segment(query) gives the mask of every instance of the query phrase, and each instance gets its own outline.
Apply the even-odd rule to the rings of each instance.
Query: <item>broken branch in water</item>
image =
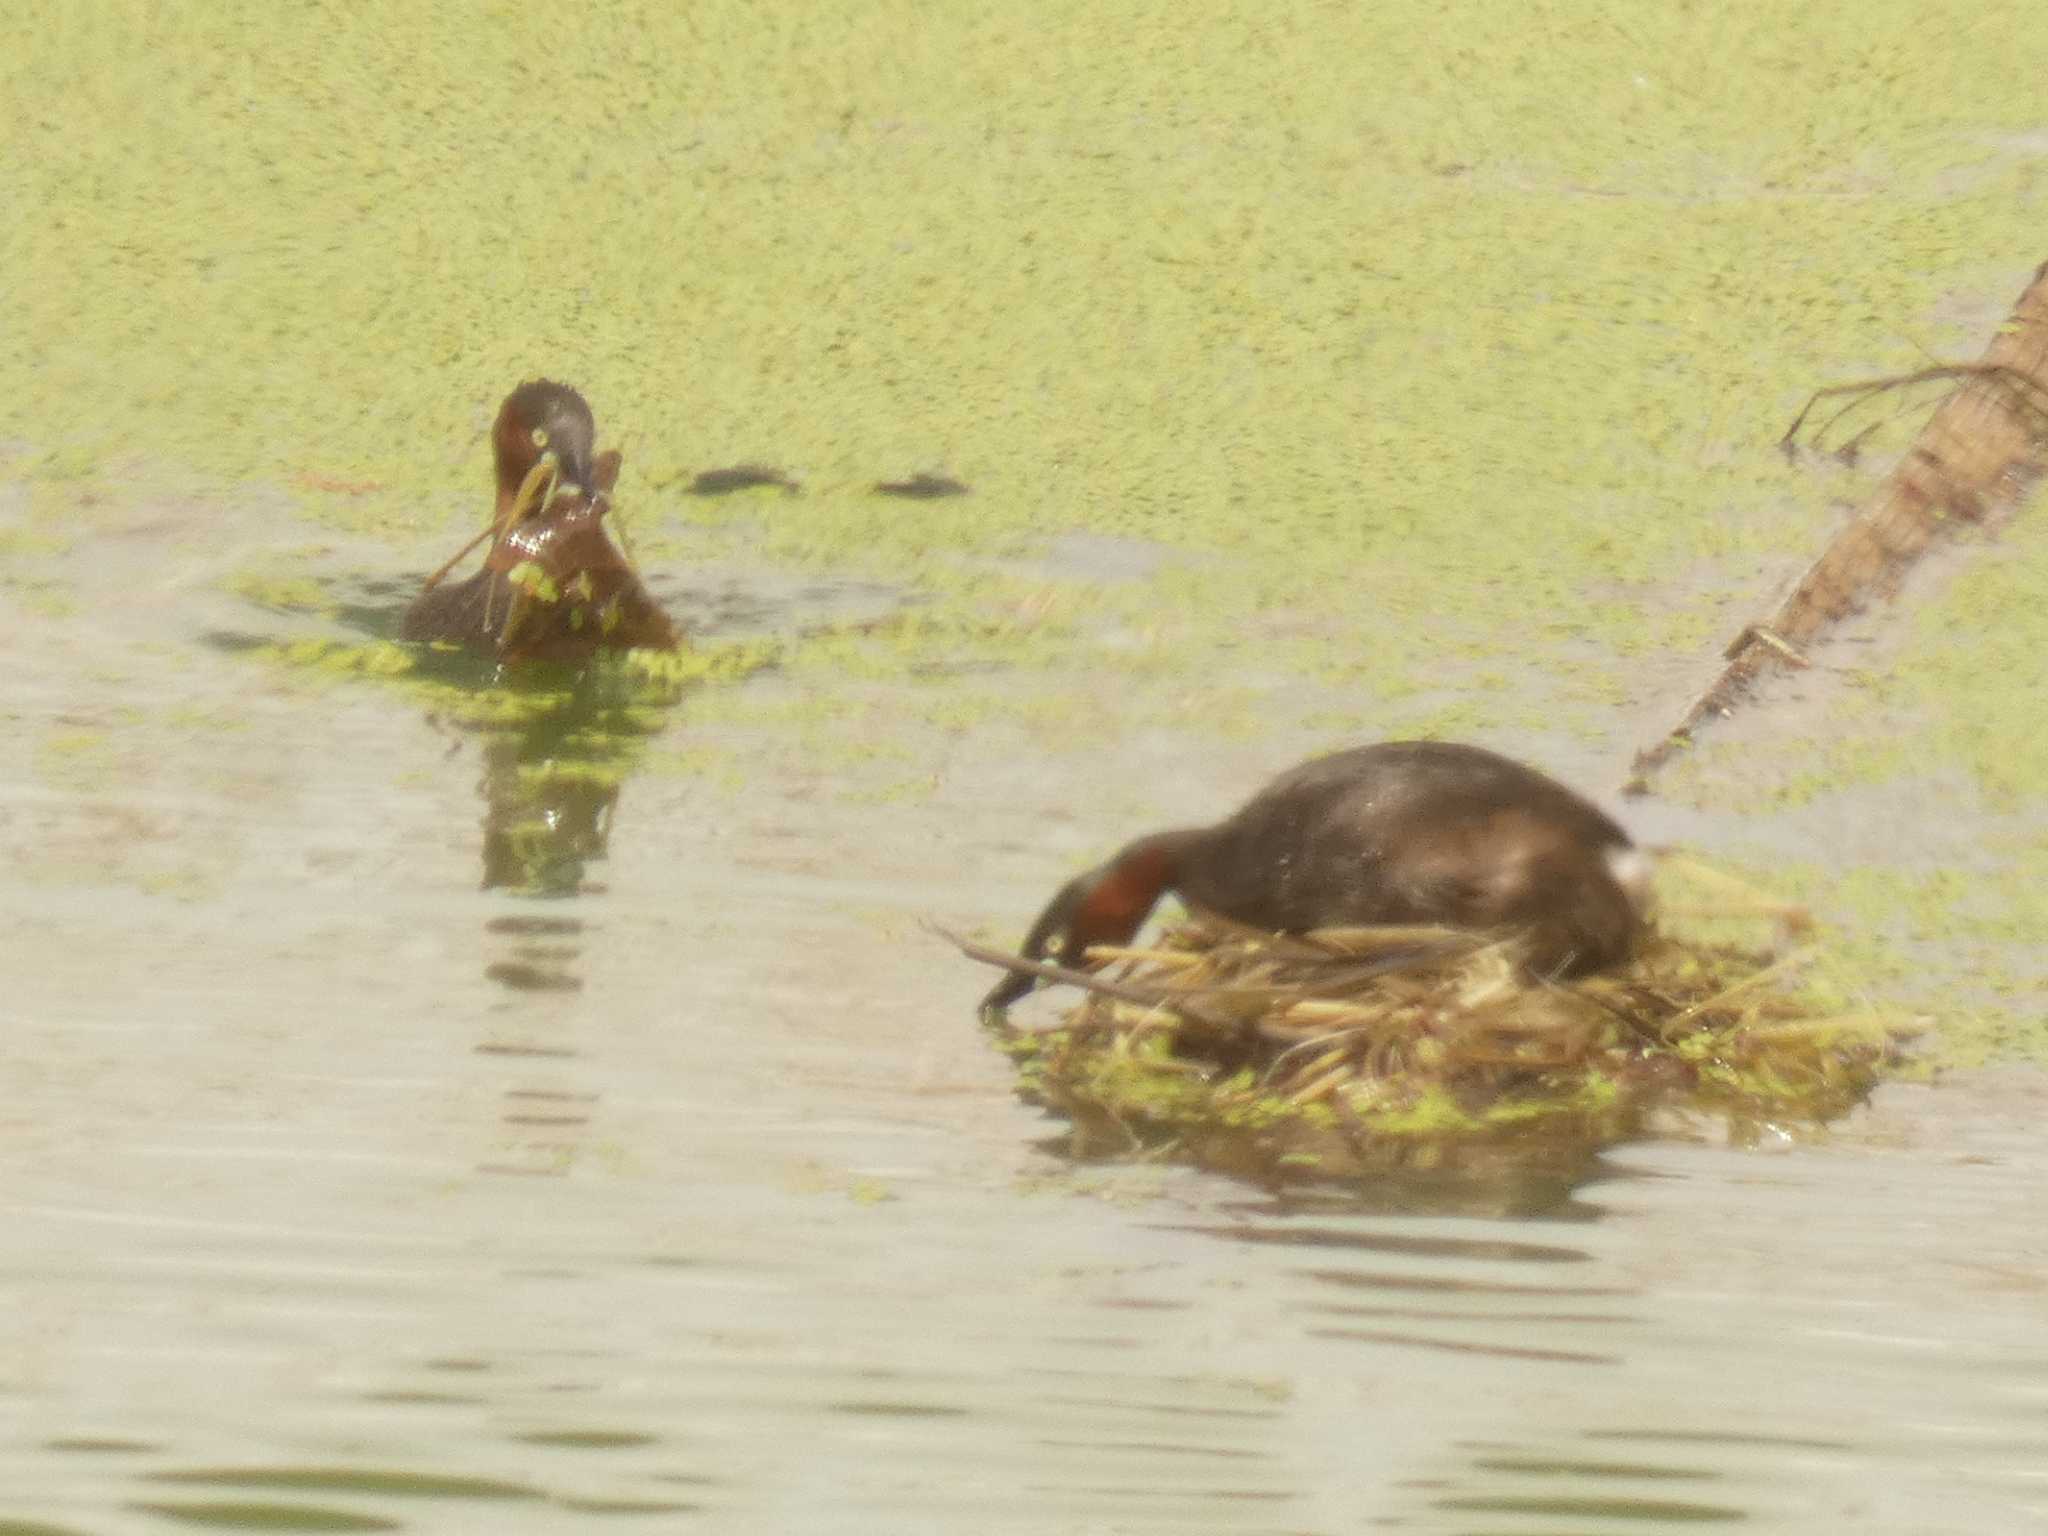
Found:
[[[1671,730],[1636,754],[1627,793],[1647,793],[1650,776],[1688,745],[1708,722],[1731,715],[1766,672],[1810,663],[1811,648],[1843,618],[1896,591],[1910,568],[1957,525],[1988,526],[2006,516],[2048,463],[2048,263],[2041,266],[1979,362],[1936,366],[1886,379],[1817,390],[1782,440],[1792,445],[1819,401],[1844,395],[1855,397],[1817,431],[1822,438],[1862,401],[1922,383],[1951,380],[1955,385],[1862,510],[1837,534],[1775,613],[1746,625],[1726,654],[1726,665]]]

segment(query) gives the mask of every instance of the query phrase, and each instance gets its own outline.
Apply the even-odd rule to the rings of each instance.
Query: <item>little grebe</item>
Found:
[[[678,633],[602,525],[622,462],[619,452],[595,453],[595,418],[581,395],[572,387],[543,379],[523,383],[504,400],[492,429],[497,501],[484,568],[463,582],[443,587],[432,577],[404,616],[400,633],[407,640],[448,640],[491,651],[503,659],[582,660],[599,649],[676,648]]]
[[[1627,957],[1642,923],[1649,864],[1617,822],[1568,788],[1527,766],[1478,747],[1418,740],[1365,746],[1312,760],[1277,777],[1231,817],[1211,827],[1160,832],[1137,840],[1063,888],[1034,923],[1021,950],[1024,959],[1041,959],[1055,943],[1061,964],[1082,965],[1089,945],[1127,943],[1167,890],[1226,918],[1264,929],[1295,932],[1346,925],[1423,924],[1527,933],[1529,967],[1547,975],[1596,970]],[[1031,990],[1037,979],[1020,973],[1007,976],[985,997],[983,1010],[1001,1010]]]

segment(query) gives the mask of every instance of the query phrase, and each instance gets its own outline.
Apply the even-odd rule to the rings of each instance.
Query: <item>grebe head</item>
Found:
[[[1090,945],[1129,943],[1162,895],[1176,884],[1180,857],[1203,833],[1190,829],[1153,834],[1128,845],[1108,862],[1066,883],[1038,917],[1019,951],[1024,959],[1039,960],[1052,953],[1060,964],[1073,968],[1084,964]],[[981,1003],[984,1018],[999,1014],[1038,985],[1035,976],[1012,972],[992,988]]]
[[[579,392],[567,385],[540,378],[520,384],[503,402],[492,431],[496,478],[501,496],[513,494],[544,453],[554,453],[563,485],[595,491],[595,427],[593,413]]]

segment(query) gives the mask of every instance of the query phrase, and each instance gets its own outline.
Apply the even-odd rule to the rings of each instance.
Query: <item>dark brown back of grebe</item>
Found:
[[[1068,881],[1039,915],[1024,939],[1019,957],[1035,962],[1050,954],[1069,968],[1084,963],[1089,945],[1128,943],[1164,892],[1177,891],[1192,903],[1248,925],[1281,931],[1373,924],[1434,924],[1473,930],[1511,930],[1526,936],[1526,964],[1541,974],[1594,970],[1627,957],[1641,925],[1649,867],[1620,826],[1582,797],[1533,769],[1480,748],[1440,742],[1396,742],[1363,747],[1314,760],[1277,777],[1230,818],[1211,827],[1168,830],[1138,838],[1098,867]],[[1013,970],[983,1000],[984,1013],[1002,1010],[1034,986],[1031,974]]]
[[[1355,924],[1438,923],[1467,928],[1524,928],[1536,937],[1531,962],[1542,969],[1586,970],[1626,954],[1640,920],[1641,897],[1628,835],[1613,819],[1571,790],[1532,768],[1483,749],[1454,743],[1419,741],[1374,744],[1313,760],[1273,780],[1232,816],[1195,840],[1181,857],[1178,887],[1187,899],[1242,922],[1282,931]]]

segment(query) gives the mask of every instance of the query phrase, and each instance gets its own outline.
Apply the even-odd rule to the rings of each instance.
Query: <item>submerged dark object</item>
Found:
[[[968,495],[971,489],[967,484],[952,477],[921,472],[905,480],[877,482],[873,488],[875,494],[903,499],[931,500]]]
[[[1620,825],[1582,797],[1532,768],[1481,748],[1420,740],[1377,744],[1314,759],[1279,776],[1228,819],[1211,826],[1146,835],[1062,888],[1032,926],[1020,953],[1032,961],[1053,952],[1064,966],[1082,965],[1089,945],[1128,943],[1164,893],[1174,891],[1201,908],[1255,928],[1292,934],[1342,926],[1427,924],[1522,933],[1529,968],[1541,974],[1584,974],[1626,959],[1641,929],[1648,865]],[[983,1010],[1000,1010],[1032,990],[1036,978],[1012,973],[988,993]]]
[[[802,487],[778,468],[763,464],[750,462],[723,468],[699,472],[686,489],[687,494],[702,497],[716,497],[756,488],[775,488],[794,496]]]
[[[603,525],[622,460],[616,451],[596,454],[594,418],[579,392],[568,386],[543,379],[523,383],[504,400],[492,431],[497,493],[492,526],[475,542],[491,539],[482,569],[464,581],[442,585],[447,566],[428,580],[402,620],[402,639],[454,642],[508,660],[583,661],[600,649],[675,649],[681,637]]]

